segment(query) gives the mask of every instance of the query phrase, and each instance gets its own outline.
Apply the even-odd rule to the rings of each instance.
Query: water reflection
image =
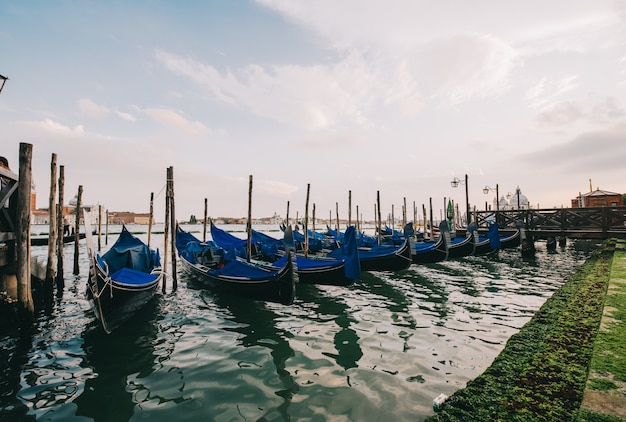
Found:
[[[322,352],[322,354],[333,359],[339,365],[345,369],[349,369],[358,366],[358,362],[364,354],[359,345],[359,337],[357,333],[351,326],[356,323],[355,319],[350,313],[350,307],[343,301],[339,298],[331,295],[324,294],[324,292],[314,285],[302,285],[298,293],[301,300],[306,303],[311,304],[308,307],[308,317],[315,319],[321,322],[332,320],[340,329],[333,335],[333,343],[337,353],[333,353],[329,351]],[[329,291],[335,292],[339,289],[330,287]]]
[[[157,330],[156,318],[159,298],[156,297],[136,313],[128,323],[120,326],[110,334],[106,334],[95,319],[88,325],[82,335],[83,341],[84,361],[81,365],[94,371],[85,384],[84,392],[74,401],[77,406],[76,415],[88,417],[97,420],[130,420],[135,412],[135,407],[141,405],[141,401],[150,394],[141,390],[144,388],[131,380],[145,378],[155,371],[155,361],[154,346]]]

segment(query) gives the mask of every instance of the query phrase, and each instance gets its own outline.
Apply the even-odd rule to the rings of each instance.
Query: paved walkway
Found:
[[[621,240],[617,243],[612,263],[608,288],[602,318],[590,367],[590,372],[582,406],[585,409],[596,412],[619,417],[626,420],[626,241]]]

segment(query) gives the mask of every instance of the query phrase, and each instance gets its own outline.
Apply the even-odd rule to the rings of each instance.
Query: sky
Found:
[[[436,214],[446,198],[465,204],[465,186],[452,188],[450,181],[468,176],[468,203],[481,209],[495,200],[495,193],[483,194],[484,186],[498,187],[501,197],[519,187],[534,208],[569,207],[571,199],[591,188],[626,193],[626,2],[609,0],[442,1],[404,0],[216,0],[172,2],[160,0],[20,1],[0,1],[0,75],[8,77],[0,96],[0,151],[17,173],[20,142],[33,144],[33,172],[39,208],[48,208],[51,154],[55,153],[65,172],[65,198],[71,198],[83,185],[83,204],[99,204],[109,211],[148,212],[151,192],[157,221],[164,221],[166,170],[173,166],[176,217],[181,221],[202,216],[206,197],[209,216],[247,216],[249,176],[253,176],[251,214],[255,218],[286,214],[304,216],[308,189],[310,214],[323,219],[338,212],[347,219],[350,199],[351,213],[372,221],[378,194],[382,215],[400,216],[405,201],[411,218],[414,203],[419,211],[432,200]]]

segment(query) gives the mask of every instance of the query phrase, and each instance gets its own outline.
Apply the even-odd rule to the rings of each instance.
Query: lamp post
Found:
[[[1,93],[5,83],[8,78],[2,75],[0,75],[0,93]]]
[[[466,223],[468,228],[471,220],[469,201],[468,198],[468,176],[466,173],[464,182],[456,177],[450,182],[452,187],[455,188],[459,186],[459,184],[464,185],[465,187],[466,210]]]
[[[483,187],[483,194],[487,194],[494,191],[496,192],[496,212],[495,219],[496,223],[498,222],[499,208],[499,186],[497,183],[495,189],[488,186]]]

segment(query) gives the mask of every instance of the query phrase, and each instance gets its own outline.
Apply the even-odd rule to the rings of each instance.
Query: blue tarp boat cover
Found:
[[[499,233],[499,227],[497,223],[494,223],[490,225],[489,230],[487,236],[489,239],[490,245],[493,250],[499,250],[501,247],[501,243]]]
[[[160,258],[158,250],[152,250],[144,243],[139,239],[134,236],[123,225],[122,231],[114,245],[103,255],[99,259],[107,263],[109,270],[109,274],[112,274],[123,268],[130,268],[141,272],[148,273],[156,267],[160,266]]]

